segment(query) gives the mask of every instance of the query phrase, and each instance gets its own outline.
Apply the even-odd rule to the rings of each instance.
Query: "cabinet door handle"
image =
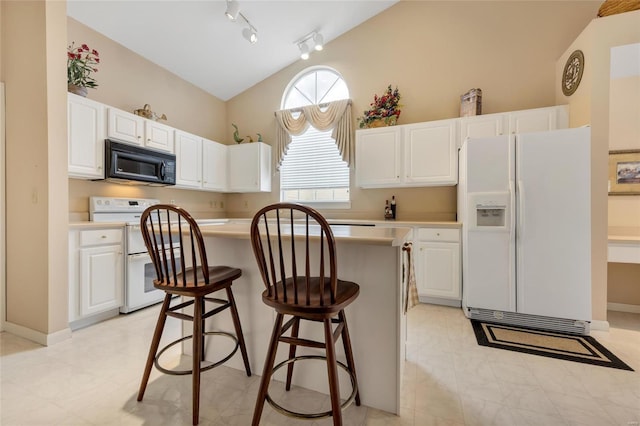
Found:
[[[106,235],[102,235],[101,237],[102,239],[106,239],[108,237]]]

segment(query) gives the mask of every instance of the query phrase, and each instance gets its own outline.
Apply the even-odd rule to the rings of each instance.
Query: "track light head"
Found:
[[[243,29],[242,33],[244,38],[246,39],[252,44],[256,43],[258,39],[257,35],[257,31],[253,28],[249,27],[247,27]]]
[[[299,48],[301,53],[300,58],[301,56],[301,59],[305,60],[309,59],[309,48],[305,42],[299,44]]]
[[[240,11],[240,7],[238,2],[234,0],[227,0],[227,8],[225,14],[229,20],[233,21],[235,22],[237,18]]]
[[[323,50],[323,36],[319,33],[315,33],[313,36],[314,49],[317,51],[319,51]]]

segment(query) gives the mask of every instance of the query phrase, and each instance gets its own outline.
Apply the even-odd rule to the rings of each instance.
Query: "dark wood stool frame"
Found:
[[[253,417],[252,426],[259,425],[265,401],[280,413],[296,418],[313,419],[332,417],[334,425],[342,425],[342,409],[349,405],[355,400],[357,406],[361,405],[353,354],[344,309],[359,295],[359,286],[355,283],[339,280],[337,276],[336,243],[332,230],[323,216],[312,208],[292,203],[276,203],[263,208],[255,214],[251,224],[251,243],[266,290],[262,294],[262,301],[276,310],[277,314],[271,337]],[[331,403],[331,411],[309,414],[293,412],[282,407],[273,401],[268,393],[269,384],[274,371],[287,365],[286,390],[290,390],[294,364],[299,360],[318,359],[326,360]],[[322,322],[324,326],[324,342],[299,337],[300,320]],[[346,370],[350,377],[353,389],[349,398],[341,405],[337,367]],[[311,245],[317,245],[320,251],[318,274],[312,274],[309,257]],[[298,346],[326,349],[326,356],[309,355],[296,357],[296,350]],[[280,341],[289,345],[288,358],[274,367],[277,348]],[[335,343],[342,336],[347,365],[336,360]],[[300,241],[301,251],[305,250],[304,271],[299,270],[296,258],[296,238]],[[298,237],[293,239],[295,223],[299,224]],[[316,224],[319,228],[319,233],[309,232]],[[284,252],[287,243],[290,248],[290,256]],[[284,324],[284,315],[291,315],[290,319]],[[271,222],[269,214],[275,215],[275,223]],[[329,273],[325,273],[325,263],[328,263]],[[285,217],[281,219],[281,212],[285,212]],[[291,335],[285,335],[291,329]],[[338,326],[333,330],[333,323]]]
[[[202,235],[199,226],[187,211],[177,206],[168,204],[159,204],[146,208],[141,217],[141,230],[144,241],[156,271],[154,287],[166,292],[154,333],[137,399],[142,401],[153,365],[159,370],[167,374],[181,375],[192,374],[192,409],[193,425],[199,424],[200,373],[220,365],[232,357],[239,347],[242,354],[247,376],[252,376],[239,317],[231,286],[234,280],[243,275],[240,269],[224,266],[209,266]],[[193,364],[191,370],[168,370],[160,365],[159,358],[168,348],[190,338],[193,340]],[[222,335],[235,340],[235,348],[223,359],[202,368],[201,363],[204,358],[204,340],[206,335]],[[166,320],[168,316],[193,322],[193,334],[173,341],[158,351],[159,346]],[[230,308],[236,335],[222,331],[205,332],[205,319]],[[170,307],[173,295],[189,297],[192,299]],[[226,290],[227,300],[205,296],[220,290]],[[193,316],[178,311],[193,305]],[[214,302],[217,306],[206,312],[205,302]],[[191,261],[188,265],[185,258],[186,249],[190,251]],[[180,255],[178,259],[174,255],[174,249],[179,249]]]

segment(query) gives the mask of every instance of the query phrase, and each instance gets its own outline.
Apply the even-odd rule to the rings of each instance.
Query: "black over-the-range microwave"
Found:
[[[132,183],[137,182],[160,186],[176,185],[176,155],[126,143],[113,139],[105,139],[105,180],[121,183]]]

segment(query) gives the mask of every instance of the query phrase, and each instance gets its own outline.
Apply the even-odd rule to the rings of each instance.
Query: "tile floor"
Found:
[[[592,333],[601,343],[637,371],[629,372],[477,346],[470,323],[459,309],[430,305],[420,305],[409,312],[409,343],[400,417],[355,404],[345,410],[344,425],[400,425],[404,426],[449,425],[598,425],[636,426],[640,424],[640,314],[609,313],[611,331]],[[190,376],[165,376],[154,370],[143,403],[136,402],[136,394],[158,307],[129,314],[74,332],[72,339],[50,347],[42,347],[7,333],[0,333],[0,425],[191,425]],[[242,372],[226,367],[219,367],[203,375],[200,425],[250,425],[259,376],[248,377]],[[328,397],[299,389],[295,396],[282,400],[295,405],[288,406],[312,410],[329,408]],[[313,422],[293,421],[278,414],[266,405],[261,425],[331,425],[331,418]],[[271,392],[274,398],[285,398],[282,386],[272,385]],[[178,327],[174,326],[169,333],[178,336]],[[179,362],[179,354],[174,354],[175,362]]]

